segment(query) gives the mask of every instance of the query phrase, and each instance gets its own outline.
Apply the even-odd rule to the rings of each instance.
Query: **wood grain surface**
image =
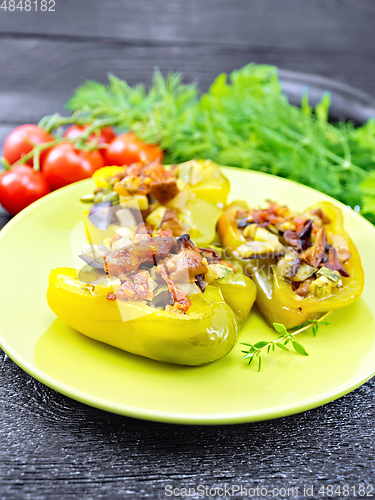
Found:
[[[164,486],[189,487],[241,484],[245,487],[299,487],[299,494],[293,498],[304,498],[303,486],[374,484],[375,408],[374,379],[339,400],[307,413],[264,423],[220,427],[180,426],[146,422],[114,415],[85,406],[59,394],[37,382],[0,353],[0,497],[21,499],[78,498],[166,498]],[[189,0],[56,0],[55,12],[0,12],[0,144],[14,126],[27,122],[36,122],[44,115],[60,111],[76,86],[88,78],[105,82],[107,73],[111,72],[133,84],[141,82],[148,84],[155,66],[164,72],[178,70],[184,73],[186,81],[197,80],[204,91],[219,73],[232,70],[253,61],[334,78],[375,95],[375,49],[374,32],[375,2],[368,0]],[[0,210],[0,228],[9,217]],[[322,498],[315,489],[314,498]]]
[[[313,0],[261,0],[191,0],[187,2],[167,0],[79,0],[56,0],[55,12],[13,12],[0,10],[0,143],[14,125],[27,121],[36,122],[45,114],[61,110],[74,89],[86,79],[106,81],[106,75],[111,72],[133,84],[141,82],[149,84],[154,67],[158,67],[164,72],[179,70],[184,73],[186,81],[197,80],[204,91],[219,73],[232,70],[251,62],[274,64],[286,69],[318,74],[334,78],[375,95],[374,71],[375,49],[372,21],[375,15],[375,3],[370,0]]]
[[[200,483],[214,488],[238,483],[248,488],[260,485],[268,488],[299,487],[301,493],[304,485],[345,485],[374,484],[375,408],[374,379],[350,394],[323,407],[298,415],[262,423],[216,427],[171,425],[142,421],[114,415],[85,406],[59,394],[36,381],[3,355],[0,359],[2,412],[0,418],[0,445],[1,455],[0,472],[3,498],[165,498],[165,487],[197,487]]]

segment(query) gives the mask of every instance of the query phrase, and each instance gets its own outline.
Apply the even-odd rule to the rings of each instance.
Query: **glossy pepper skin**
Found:
[[[309,210],[321,208],[331,221],[328,225],[325,225],[327,236],[327,242],[331,243],[331,237],[335,234],[344,237],[352,255],[344,267],[350,274],[350,278],[342,278],[343,285],[342,289],[335,289],[330,296],[323,298],[317,298],[311,295],[304,298],[299,297],[291,288],[291,284],[273,272],[269,273],[267,269],[276,263],[265,259],[241,259],[241,263],[247,275],[251,276],[257,288],[257,297],[256,302],[261,312],[269,324],[282,323],[288,328],[293,328],[302,324],[308,320],[316,318],[325,312],[342,308],[352,303],[361,295],[364,285],[364,274],[359,254],[354,244],[343,226],[343,217],[340,209],[330,202],[322,202],[312,206]],[[246,240],[238,230],[235,220],[236,210],[249,208],[245,202],[239,201],[228,206],[219,220],[218,229],[222,244],[227,253],[232,253]]]
[[[68,268],[57,268],[50,273],[47,300],[53,312],[70,326],[85,335],[129,352],[156,360],[178,364],[195,366],[213,362],[223,357],[231,351],[237,341],[239,326],[236,314],[240,320],[244,319],[246,312],[244,304],[240,301],[235,313],[223,298],[236,283],[229,283],[224,295],[218,286],[207,286],[204,294],[195,296],[191,300],[192,305],[185,316],[159,310],[137,302],[124,302],[107,300],[107,294],[114,291],[114,286],[106,284],[89,285],[77,280],[77,270]],[[255,296],[255,289],[249,285],[247,278],[240,274],[237,278],[241,294],[248,296],[247,307],[249,312]],[[80,271],[78,276],[88,282],[94,276]]]
[[[245,276],[241,269],[224,280],[216,280],[210,285],[219,288],[225,301],[231,308],[235,314],[240,326],[244,323],[248,316],[255,301],[257,292],[255,284],[249,277]]]
[[[183,174],[181,178],[186,181],[190,190],[195,194],[197,198],[204,200],[215,205],[219,203],[225,205],[230,191],[230,181],[225,177],[221,171],[220,166],[211,160],[201,160],[191,160],[185,163],[178,165],[178,170],[183,173],[184,169],[188,171],[190,176],[186,180]]]

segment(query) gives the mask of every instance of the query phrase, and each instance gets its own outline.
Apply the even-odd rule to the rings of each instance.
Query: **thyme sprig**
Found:
[[[313,334],[315,337],[318,331],[319,325],[329,325],[330,323],[324,320],[332,313],[331,311],[326,313],[318,319],[309,320],[304,324],[290,331],[288,331],[284,324],[274,323],[273,326],[276,331],[281,334],[277,339],[269,341],[259,341],[255,344],[241,343],[249,348],[240,352],[244,353],[242,360],[247,360],[249,365],[256,359],[258,359],[258,371],[260,371],[262,362],[261,357],[262,352],[270,353],[271,351],[275,351],[276,347],[285,351],[289,351],[288,344],[291,345],[295,352],[304,356],[308,356],[307,352],[301,344],[295,340],[296,335],[312,327]]]

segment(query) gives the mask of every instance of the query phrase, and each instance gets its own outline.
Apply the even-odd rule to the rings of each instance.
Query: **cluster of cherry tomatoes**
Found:
[[[163,155],[161,149],[155,145],[147,145],[137,138],[133,132],[122,134],[116,136],[112,127],[105,127],[90,135],[86,140],[88,147],[78,147],[74,140],[83,136],[88,126],[71,125],[64,133],[62,139],[57,139],[36,124],[27,124],[18,127],[9,134],[4,143],[3,152],[4,162],[9,168],[0,174],[0,203],[10,214],[14,215],[38,199],[55,190],[72,183],[90,177],[98,169],[107,165],[115,165],[120,166],[146,160],[150,161],[161,160]],[[38,162],[34,160],[34,155],[38,155]]]

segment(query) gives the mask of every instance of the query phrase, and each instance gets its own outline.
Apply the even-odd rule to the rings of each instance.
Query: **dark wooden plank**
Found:
[[[87,78],[105,82],[109,71],[133,84],[141,82],[149,84],[154,67],[158,66],[165,73],[169,71],[183,71],[186,81],[198,80],[201,89],[205,91],[219,72],[233,70],[253,61],[260,63],[274,64],[288,69],[321,74],[341,80],[375,95],[375,80],[372,62],[375,54],[372,47],[356,52],[339,52],[335,54],[335,65],[330,58],[324,58],[322,53],[314,52],[309,53],[297,47],[288,51],[272,49],[225,47],[214,45],[142,45],[132,46],[118,42],[90,41],[81,42],[68,40],[56,41],[41,39],[18,38],[4,38],[0,39],[0,66],[2,70],[0,81],[0,121],[7,123],[37,122],[41,116],[62,110],[64,103],[72,93],[74,89]]]
[[[248,488],[260,486],[270,489],[277,487],[299,487],[300,494],[292,498],[305,498],[302,494],[303,485],[318,485],[371,484],[374,478],[375,412],[375,379],[340,400],[304,414],[267,422],[244,425],[215,427],[168,425],[141,421],[114,415],[93,409],[63,396],[37,382],[2,355],[0,359],[0,400],[3,408],[0,417],[0,486],[2,498],[137,498],[165,499],[165,486],[195,488],[200,484],[215,487],[239,483]]]
[[[255,46],[267,48],[277,47],[281,49],[294,48],[324,50],[349,50],[360,45],[372,45],[373,37],[372,23],[367,21],[375,15],[375,2],[363,0],[316,0],[312,1],[290,0],[277,1],[273,0],[236,0],[192,0],[185,2],[174,0],[83,0],[56,0],[56,12],[21,12],[17,9],[13,12],[0,12],[0,32],[39,35],[56,35],[78,37],[92,37],[113,38],[130,41],[158,41],[196,43],[213,43],[225,46],[234,44]]]

